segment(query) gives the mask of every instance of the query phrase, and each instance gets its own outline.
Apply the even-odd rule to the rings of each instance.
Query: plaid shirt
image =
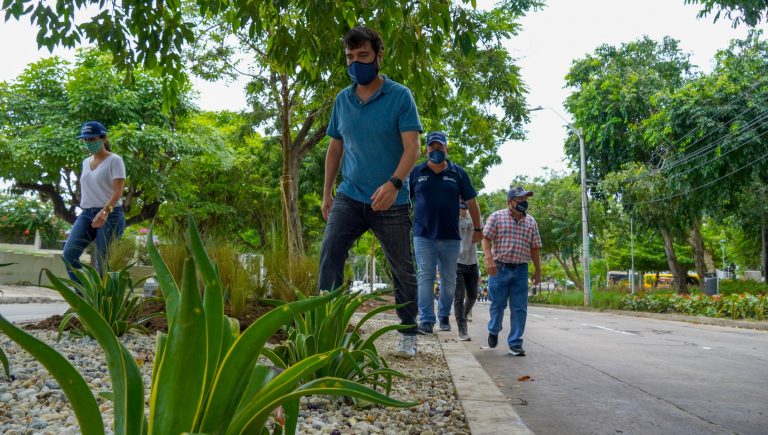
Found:
[[[536,221],[531,216],[526,214],[520,221],[516,220],[508,209],[493,212],[486,222],[483,232],[484,237],[491,241],[492,256],[495,261],[507,263],[529,263],[531,259],[531,248],[540,248],[542,245]]]

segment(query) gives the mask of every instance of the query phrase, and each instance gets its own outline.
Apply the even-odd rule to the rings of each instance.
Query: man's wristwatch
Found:
[[[483,228],[481,228],[477,227],[479,228],[474,228],[474,231],[477,232],[482,232],[483,230]]]
[[[395,176],[391,176],[388,181],[391,182],[396,189],[399,190],[401,189],[403,185],[403,181],[397,177]]]
[[[108,204],[106,204],[103,208],[107,213],[111,213],[113,210],[114,209],[112,205]]]

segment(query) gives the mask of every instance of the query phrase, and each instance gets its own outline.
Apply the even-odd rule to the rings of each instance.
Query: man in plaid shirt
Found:
[[[528,205],[527,198],[533,196],[533,192],[525,190],[522,186],[515,186],[508,193],[508,208],[494,212],[489,217],[484,227],[482,244],[486,269],[489,276],[489,291],[491,299],[488,344],[490,348],[495,348],[498,342],[498,335],[502,328],[505,309],[508,303],[510,307],[510,333],[508,337],[509,353],[515,356],[525,356],[522,338],[526,321],[528,297],[528,263],[532,261],[535,269],[532,279],[534,286],[541,281],[540,250],[542,245],[536,222],[527,212]]]

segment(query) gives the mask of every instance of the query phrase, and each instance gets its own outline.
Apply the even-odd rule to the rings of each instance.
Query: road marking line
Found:
[[[596,328],[608,331],[613,332],[619,333],[627,335],[637,335],[639,334],[635,333],[619,330],[614,329],[598,325],[582,323],[581,325],[583,326],[587,326]]]
[[[545,316],[533,314],[528,314],[531,316],[535,317],[544,318]]]
[[[702,345],[702,349],[707,350],[711,350],[712,348],[713,347],[703,346]]]

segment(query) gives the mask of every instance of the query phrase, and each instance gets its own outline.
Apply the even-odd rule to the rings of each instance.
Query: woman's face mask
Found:
[[[90,154],[94,154],[101,150],[103,146],[103,142],[102,138],[94,141],[84,141],[86,149]]]

